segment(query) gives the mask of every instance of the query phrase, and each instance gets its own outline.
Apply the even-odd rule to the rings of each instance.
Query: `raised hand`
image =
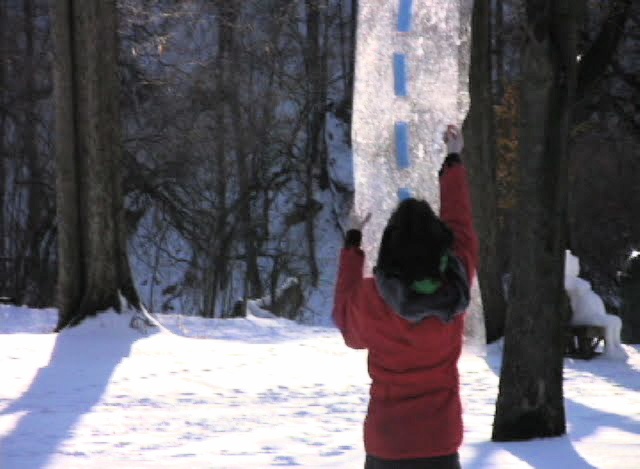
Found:
[[[460,131],[454,124],[449,124],[446,130],[443,134],[443,140],[447,146],[447,154],[455,153],[459,154],[462,151],[464,144],[462,133]]]
[[[347,230],[355,229],[361,232],[365,225],[370,221],[372,214],[370,212],[363,216],[355,211],[351,211],[349,215],[347,223]]]

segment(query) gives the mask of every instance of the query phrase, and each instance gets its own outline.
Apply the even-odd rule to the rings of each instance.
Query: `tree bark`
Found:
[[[227,88],[227,103],[231,126],[235,144],[233,157],[235,161],[238,180],[238,188],[239,206],[238,215],[239,237],[244,249],[243,255],[246,268],[245,296],[249,298],[260,298],[263,294],[263,289],[258,262],[258,253],[257,242],[255,234],[252,204],[252,189],[250,185],[250,160],[251,156],[247,148],[247,144],[243,130],[245,127],[241,111],[240,88],[239,82]],[[226,24],[231,56],[229,62],[229,76],[242,76],[244,72],[241,67],[239,50],[237,46],[234,30],[241,6],[229,3],[223,7],[223,20]]]
[[[351,0],[350,5],[351,12],[350,21],[350,31],[349,42],[342,47],[348,47],[348,58],[347,67],[344,72],[346,75],[346,80],[345,99],[346,121],[350,126],[352,121],[353,107],[355,72],[356,41],[357,27],[358,5],[358,0]],[[347,132],[347,143],[351,148],[351,132]]]
[[[44,178],[39,155],[37,137],[38,114],[36,108],[38,99],[35,80],[37,71],[36,30],[34,23],[36,16],[36,6],[34,0],[24,0],[23,9],[25,48],[23,73],[24,77],[24,95],[25,107],[22,140],[23,155],[28,173],[25,183],[28,201],[26,227],[24,236],[21,240],[22,248],[17,262],[16,271],[19,283],[16,287],[16,303],[21,304],[27,304],[35,306],[43,306],[41,292],[46,289],[39,281],[43,279],[42,271],[46,269],[41,252],[41,245],[47,230],[42,226],[46,219],[47,210],[45,199],[47,195],[44,190]]]
[[[320,187],[324,189],[328,187],[327,158],[324,134],[326,103],[326,52],[322,50],[322,28],[323,24],[321,11],[327,11],[327,5],[325,0],[321,2],[306,0],[307,19],[307,36],[305,56],[305,66],[310,85],[310,94],[308,98],[311,110],[307,124],[307,155],[305,189],[305,205],[312,208],[315,183],[314,174],[319,174],[318,182]],[[316,287],[319,277],[319,270],[316,260],[316,247],[314,211],[309,210],[305,222],[305,228],[307,243],[307,253],[312,285]]]
[[[519,183],[512,264],[513,278],[505,330],[505,341],[502,369],[492,437],[494,441],[508,441],[562,435],[566,432],[562,382],[564,343],[563,327],[566,322],[563,281],[566,228],[568,178],[567,169],[569,132],[576,80],[576,38],[575,9],[578,2],[571,0],[527,0],[527,38],[522,51],[522,74],[519,173]]]
[[[505,51],[504,44],[504,15],[503,0],[495,0],[494,13],[494,26],[491,34],[493,38],[493,56],[495,59],[494,66],[495,74],[492,78],[494,79],[494,94],[498,101],[501,99],[504,93],[504,55]]]
[[[59,267],[58,290],[59,319],[57,330],[80,323],[84,318],[110,308],[121,310],[119,293],[135,308],[141,307],[127,258],[121,167],[122,157],[120,134],[117,23],[116,0],[89,2],[78,0],[56,0],[54,34],[57,57],[55,63],[57,192],[59,250]],[[99,44],[100,48],[88,47],[88,44]]]
[[[493,110],[491,68],[491,12],[488,2],[475,2],[472,19],[472,34],[470,76],[469,85],[471,97],[471,104],[465,127],[465,137],[469,157],[465,159],[469,168],[475,220],[480,242],[480,265],[478,276],[485,320],[487,342],[492,342],[503,336],[506,307],[501,280],[503,260],[508,250],[506,246],[498,244],[497,196],[496,187],[496,152]]]
[[[578,65],[576,92],[576,103],[574,111],[574,122],[579,123],[588,119],[590,112],[589,107],[592,101],[594,89],[606,74],[607,67],[614,62],[615,53],[624,35],[625,23],[630,16],[632,0],[614,0],[609,7],[609,13],[603,23],[594,41],[583,55]]]
[[[606,67],[610,64],[621,39],[624,35],[624,25],[629,15],[631,8],[632,0],[614,0],[611,2],[609,13],[592,45],[584,55],[580,61],[577,76],[577,85],[576,96],[578,100],[584,99],[589,93],[591,88],[598,79],[603,76]]]
[[[204,294],[203,315],[207,317],[216,317],[215,309],[219,293],[226,288],[229,252],[230,246],[228,241],[230,238],[227,233],[232,229],[229,227],[227,201],[227,152],[226,124],[227,120],[225,100],[227,96],[226,89],[232,85],[229,81],[230,52],[233,46],[233,30],[230,22],[233,18],[229,5],[221,5],[219,15],[219,35],[215,74],[216,84],[216,96],[218,103],[215,119],[217,128],[215,158],[216,165],[215,184],[216,203],[218,208],[216,213],[214,230],[207,251],[208,257],[206,278],[211,281],[205,282],[206,290]]]
[[[8,234],[7,225],[5,217],[5,202],[7,187],[6,179],[8,155],[5,146],[5,125],[6,115],[5,111],[6,101],[6,90],[8,85],[7,74],[8,60],[4,58],[0,63],[0,277],[6,279],[3,286],[0,289],[0,295],[4,295],[11,296],[9,292],[11,284],[8,265],[8,245],[7,247]],[[4,6],[0,8],[0,50],[8,51],[7,33],[8,25],[6,9]],[[4,53],[8,56],[8,52]]]
[[[621,296],[622,302],[621,313],[622,325],[621,338],[623,343],[632,344],[640,344],[640,256],[636,256],[628,260],[624,270],[621,286]]]

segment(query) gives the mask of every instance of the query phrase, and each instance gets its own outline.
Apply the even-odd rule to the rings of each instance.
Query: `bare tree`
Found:
[[[127,258],[122,186],[122,158],[120,132],[117,21],[116,0],[89,2],[78,0],[56,0],[55,5],[55,27],[56,65],[55,69],[57,190],[59,256],[58,292],[59,318],[56,330],[78,324],[86,317],[110,308],[121,309],[120,294],[133,307],[138,308],[140,304]],[[99,48],[88,47],[87,44],[100,44]]]
[[[55,258],[52,247],[55,239],[53,192],[50,143],[51,123],[50,109],[52,92],[50,73],[49,46],[50,24],[48,20],[46,2],[42,0],[17,0],[3,3],[0,9],[1,34],[0,51],[2,58],[0,85],[0,133],[2,160],[0,194],[0,259],[3,282],[1,293],[16,303],[37,306],[49,305],[52,300],[55,283]]]
[[[475,2],[472,19],[472,46],[470,72],[470,84],[471,104],[465,127],[467,149],[470,153],[468,160],[474,204],[474,213],[479,234],[481,263],[478,275],[486,326],[487,341],[492,342],[502,336],[506,309],[506,304],[502,284],[502,261],[507,251],[499,242],[498,233],[499,225],[497,215],[496,137],[494,125],[493,108],[491,46],[491,9],[488,2]]]
[[[562,380],[564,345],[564,326],[567,320],[563,282],[564,253],[567,241],[568,147],[572,107],[575,99],[578,8],[580,2],[572,0],[527,0],[526,39],[522,52],[522,69],[519,182],[512,264],[513,277],[506,321],[504,354],[492,437],[496,442],[562,435],[566,432]]]
[[[7,249],[6,245],[7,239],[5,215],[6,183],[7,175],[5,141],[6,102],[7,76],[8,51],[6,34],[8,23],[6,9],[0,6],[0,276],[5,279],[5,283],[0,291],[0,293],[4,298],[8,298],[8,287],[10,276],[8,266],[8,258],[6,254]]]

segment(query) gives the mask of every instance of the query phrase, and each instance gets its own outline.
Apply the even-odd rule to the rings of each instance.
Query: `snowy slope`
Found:
[[[55,311],[0,307],[0,468],[6,469],[55,468],[266,468],[276,466],[336,468],[362,468],[363,454],[361,427],[369,395],[365,352],[346,349],[334,328],[305,327],[285,320],[261,319],[211,320],[179,316],[160,316],[167,329],[144,337],[127,327],[129,319],[109,312],[59,335],[47,333],[55,324]],[[629,355],[627,364],[597,359],[590,362],[567,360],[565,391],[570,432],[567,437],[522,443],[494,444],[489,441],[498,381],[500,347],[492,346],[485,357],[466,352],[460,362],[466,429],[461,455],[464,468],[639,468],[640,440],[640,347],[624,346]]]

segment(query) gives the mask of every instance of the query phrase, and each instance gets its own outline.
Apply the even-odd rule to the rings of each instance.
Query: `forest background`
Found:
[[[357,0],[253,0],[242,2],[195,0],[126,0],[118,2],[121,131],[128,244],[134,280],[143,303],[152,313],[177,312],[215,318],[237,315],[246,299],[271,295],[282,300],[272,311],[302,322],[320,324],[328,322],[340,237],[340,221],[353,196],[353,181],[349,179],[351,117]],[[583,72],[578,78],[569,144],[568,245],[581,260],[583,276],[590,280],[612,314],[621,307],[616,275],[631,250],[640,248],[640,225],[635,214],[640,203],[640,47],[640,3],[629,0],[584,1],[577,43]],[[54,304],[57,278],[57,255],[53,22],[49,0],[3,0],[0,6],[0,293],[4,302],[41,307]],[[525,1],[491,0],[487,59],[491,72],[491,139],[495,147],[496,220],[492,269],[508,280],[513,252],[510,241],[517,204],[521,75],[520,49],[524,40]],[[487,321],[488,339],[501,335],[503,319],[498,315]],[[282,285],[289,287],[287,295],[275,295]],[[477,137],[467,131],[469,148]]]

